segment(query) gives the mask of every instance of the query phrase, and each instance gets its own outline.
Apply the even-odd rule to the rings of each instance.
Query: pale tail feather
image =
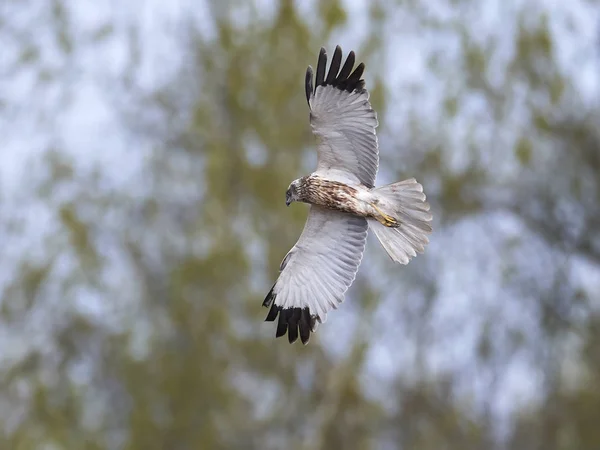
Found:
[[[405,265],[418,253],[423,253],[425,248],[429,241],[427,236],[432,230],[430,223],[432,216],[429,212],[430,208],[422,187],[413,177],[412,178],[374,189],[372,192],[377,195],[380,201],[379,205],[384,212],[390,215],[400,222],[400,226],[396,228],[388,227],[373,219],[369,219],[369,225],[392,260]]]

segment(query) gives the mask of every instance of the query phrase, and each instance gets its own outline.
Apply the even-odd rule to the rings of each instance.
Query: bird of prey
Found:
[[[423,252],[432,229],[429,223],[432,219],[422,186],[413,178],[376,188],[375,181],[378,168],[377,113],[372,109],[362,76],[365,67],[362,62],[353,70],[356,55],[351,51],[342,67],[342,49],[337,45],[327,74],[327,52],[322,47],[318,59],[315,82],[313,86],[313,69],[309,66],[306,73],[305,86],[312,130],[318,141],[318,163],[314,172],[293,181],[286,191],[286,205],[296,201],[310,204],[310,209],[305,226],[298,241],[282,260],[278,278],[262,304],[270,309],[265,321],[275,321],[279,315],[276,331],[276,338],[288,334],[289,342],[294,343],[299,337],[305,345],[319,323],[325,322],[328,312],[343,303],[345,293],[354,280],[363,255],[368,229],[372,229],[392,261],[406,265],[411,258]]]

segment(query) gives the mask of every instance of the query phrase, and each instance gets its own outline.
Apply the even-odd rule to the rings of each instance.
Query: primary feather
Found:
[[[378,144],[375,130],[378,125],[377,115],[370,105],[368,91],[364,88],[365,82],[361,79],[364,69],[364,63],[359,64],[351,74],[355,59],[354,52],[350,52],[340,72],[342,54],[341,47],[336,46],[329,72],[325,80],[325,71],[327,60],[325,49],[321,49],[317,66],[316,83],[313,90],[312,81],[312,68],[308,68],[306,78],[306,87],[307,99],[310,109],[310,120],[313,132],[319,141],[317,148],[318,160],[316,173],[328,179],[346,182],[357,182],[371,188],[374,184],[378,168]]]
[[[282,262],[278,279],[262,305],[271,308],[266,320],[274,322],[278,311],[280,316],[277,335],[284,334],[287,327],[290,343],[297,339],[296,331],[300,312],[308,311],[310,318],[310,330],[315,331],[317,321],[321,323],[325,322],[329,311],[336,308],[343,301],[345,293],[354,280],[363,255],[368,227],[366,218],[355,216],[313,205],[310,210],[304,229],[298,241],[285,257]],[[308,343],[309,335],[305,333],[304,343]]]

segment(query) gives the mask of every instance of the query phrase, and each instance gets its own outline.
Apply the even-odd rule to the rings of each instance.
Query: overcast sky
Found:
[[[141,64],[134,82],[138,89],[150,91],[170,79],[181,63],[177,30],[182,18],[196,17],[207,35],[214,32],[209,23],[203,23],[204,7],[193,0],[168,2],[147,0],[97,2],[66,0],[74,42],[72,53],[67,56],[59,49],[49,20],[51,3],[39,0],[24,8],[17,2],[4,3],[0,10],[4,23],[0,30],[0,80],[0,137],[0,184],[1,216],[21,219],[25,233],[6,242],[0,258],[0,287],[13,277],[15,261],[25,254],[35,256],[43,253],[43,236],[56,229],[55,219],[31,191],[46,173],[45,156],[51,148],[72,157],[81,181],[99,168],[110,187],[132,191],[143,185],[142,171],[152,144],[130,134],[115,108],[119,94],[111,88],[127,69],[129,32],[132,26],[140,31]],[[495,252],[499,243],[524,233],[511,217],[481,218],[495,225],[495,234],[489,235],[483,226],[460,222],[432,242],[431,253],[446,252],[465,262],[460,269],[441,271],[444,289],[439,296],[448,300],[436,309],[438,326],[457,327],[456,337],[430,354],[430,364],[443,369],[460,361],[467,371],[474,351],[478,314],[471,309],[469,300],[479,295],[481,308],[498,308],[497,314],[507,323],[520,327],[529,320],[527,308],[516,310],[513,302],[498,306],[502,269],[501,261],[480,268],[479,260],[493,261],[485,256]],[[506,45],[500,48],[494,63],[500,66],[510,57],[515,12],[526,2],[533,14],[547,13],[562,68],[570,77],[577,93],[591,103],[599,99],[598,55],[598,8],[588,1],[528,0],[485,0],[472,10],[460,11],[474,41],[483,42],[488,36],[499,36]],[[450,71],[454,65],[458,44],[442,34],[423,34],[415,21],[399,8],[387,24],[384,56],[387,63],[389,86],[420,86],[425,93],[420,97],[418,114],[422,121],[435,121],[443,109],[440,101],[446,88],[426,66],[429,54],[437,49],[443,49]],[[526,402],[535,391],[536,379],[525,356],[523,361],[515,359],[498,402],[499,408],[508,408],[516,398]],[[361,43],[368,1],[348,0],[350,14],[348,29],[335,35],[331,42],[322,43],[331,49],[339,42],[346,51]],[[383,112],[389,130],[402,128],[407,118],[406,89],[392,89],[389,111]],[[482,105],[473,97],[457,123],[449,145],[459,147],[467,124],[480,114]],[[397,341],[379,346],[371,355],[371,366],[381,372],[399,370],[395,363],[386,367]],[[15,70],[15,61],[21,58],[26,42],[39,48],[39,57],[49,76],[41,81],[38,61]],[[344,333],[343,307],[320,330],[324,342]],[[442,7],[448,2],[428,0],[427,4],[432,18],[447,20],[458,12]],[[592,280],[598,270],[577,262],[583,283],[597,289]],[[459,236],[478,234],[481,246],[475,249],[464,246]],[[485,376],[473,373],[465,378],[467,385],[481,381],[480,389],[486,391]],[[404,351],[407,366],[413,362],[418,349],[410,348],[408,335]],[[488,280],[483,291],[470,292],[469,285],[479,290],[482,286],[469,278],[483,276]],[[115,27],[105,40],[94,40],[109,23]],[[543,245],[531,235],[530,249],[544,252]],[[302,11],[309,18],[313,2],[303,2]],[[267,16],[273,12],[272,2],[264,0],[264,11]],[[371,239],[366,258],[378,249]],[[384,169],[378,182],[392,181]],[[10,343],[10,336],[1,332],[0,342]],[[302,89],[303,74],[299,73],[298,89]],[[465,313],[474,316],[468,323],[464,321]],[[67,199],[70,191],[55,194]],[[522,270],[528,270],[527,261],[522,261]],[[380,320],[387,320],[382,310]],[[93,304],[92,297],[83,302]],[[399,330],[395,338],[403,339]],[[521,120],[517,111],[514,121]]]

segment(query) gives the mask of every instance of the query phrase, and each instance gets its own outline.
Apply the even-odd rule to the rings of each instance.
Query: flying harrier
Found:
[[[323,47],[320,51],[314,88],[312,67],[308,67],[305,80],[306,95],[310,111],[311,127],[318,140],[318,161],[316,171],[292,182],[286,193],[286,206],[295,201],[311,204],[310,211],[303,231],[298,241],[282,260],[278,278],[263,302],[263,306],[271,307],[265,321],[274,321],[279,316],[276,332],[276,338],[288,334],[289,342],[293,344],[299,337],[305,345],[319,323],[325,322],[328,311],[336,308],[344,299],[344,295],[354,280],[363,255],[368,229],[371,228],[392,260],[401,264],[407,264],[411,258],[423,252],[432,229],[429,223],[432,219],[422,186],[413,178],[376,188],[374,186],[378,165],[378,144],[375,129],[378,125],[376,112],[372,109],[362,75],[365,67],[362,62],[352,71],[355,61],[355,52],[350,52],[343,66],[341,48],[337,45],[326,76],[327,53]]]

